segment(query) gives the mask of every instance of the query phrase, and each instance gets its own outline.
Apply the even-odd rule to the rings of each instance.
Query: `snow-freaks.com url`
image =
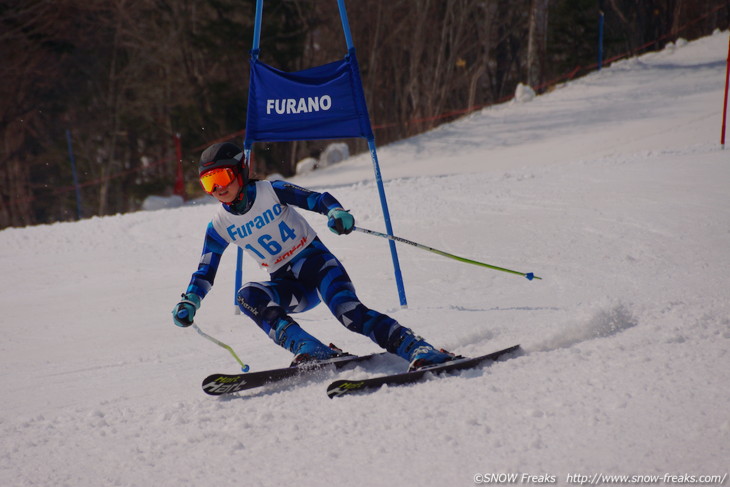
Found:
[[[577,474],[568,474],[566,480],[568,484],[589,485],[634,484],[692,484],[715,485],[723,485],[727,479],[727,472],[723,475],[692,475],[688,474],[678,475],[668,473],[661,475],[656,474],[652,475],[612,475],[599,473],[595,473],[591,475]]]
[[[563,480],[572,485],[590,485],[594,486],[603,485],[656,484],[697,485],[705,485],[724,486],[728,477],[728,473],[721,475],[698,475],[684,474],[680,475],[667,473],[663,474],[639,475],[613,475],[600,473],[586,474],[567,474],[567,477],[551,474],[532,475],[525,473],[476,473],[474,477],[474,484],[492,484],[496,485],[517,484],[558,484]]]

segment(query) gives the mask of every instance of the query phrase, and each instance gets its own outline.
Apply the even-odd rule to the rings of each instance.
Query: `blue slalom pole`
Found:
[[[257,53],[259,49],[260,43],[260,37],[262,18],[263,4],[263,0],[257,0],[256,7],[255,15],[254,36],[252,50]]]
[[[599,72],[602,69],[603,53],[604,24],[604,18],[605,16],[602,10],[599,14],[599,29],[598,52],[598,57],[597,68]]]
[[[387,234],[393,237],[393,231],[387,201],[385,195],[382,178],[379,167],[375,143],[374,139],[368,140],[368,145],[373,162],[376,182],[377,186],[384,218]],[[396,247],[394,240],[389,240],[389,244],[394,270],[397,288],[401,306],[407,308],[407,300],[405,292],[403,280]]]
[[[68,152],[71,164],[73,182],[75,190],[77,210],[77,217],[80,221],[83,217],[81,198],[80,189],[78,181],[78,177],[77,173],[75,157],[73,151],[72,145],[71,132],[67,128],[66,133]]]
[[[371,136],[367,141],[373,164],[376,182],[384,218],[387,233],[391,236],[393,235],[392,225],[386,198],[379,165],[374,137]],[[400,303],[402,308],[407,308],[407,300],[395,242],[390,239],[389,244]],[[337,0],[340,15],[348,51],[353,50],[354,46],[348,19],[344,0]]]
[[[252,59],[257,59],[260,46],[260,38],[262,18],[263,8],[263,0],[257,0],[256,4],[255,17],[253,40],[251,55]],[[240,307],[238,306],[237,295],[238,290],[242,287],[243,281],[243,257],[244,253],[242,248],[237,247],[236,269],[234,283],[234,309],[235,314],[241,314]],[[245,166],[248,170],[252,147],[252,143],[244,139],[244,155]]]
[[[237,246],[236,269],[234,283],[234,311],[236,315],[242,313],[238,304],[237,295],[238,290],[243,286],[243,262],[244,252],[242,248]],[[251,142],[245,141],[243,154],[246,170],[249,170],[250,166],[250,157],[252,146]]]
[[[346,42],[348,50],[354,47],[354,44],[352,38],[345,6],[344,0],[337,0],[340,15]]]
[[[236,246],[237,250],[237,262],[235,275],[234,290],[234,314],[240,314],[241,312],[237,299],[237,294],[238,290],[242,287],[243,283],[243,270],[242,266],[243,260],[243,248]]]

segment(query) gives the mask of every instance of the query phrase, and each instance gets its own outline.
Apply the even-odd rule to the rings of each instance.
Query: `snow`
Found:
[[[728,34],[719,34],[621,62],[528,101],[491,107],[423,135],[378,149],[396,235],[465,257],[541,276],[541,282],[470,265],[398,244],[409,306],[400,308],[386,240],[362,234],[338,237],[327,231],[323,216],[305,215],[344,263],[365,303],[391,315],[437,345],[462,354],[480,354],[521,342],[524,355],[461,375],[331,401],[325,394],[325,385],[336,377],[357,377],[401,370],[405,364],[398,358],[219,399],[202,394],[199,382],[211,372],[237,372],[234,358],[190,329],[175,328],[169,315],[198,263],[204,229],[216,206],[205,204],[0,231],[2,395],[0,399],[0,486],[277,486],[286,485],[411,486],[476,485],[492,474],[530,474],[563,486],[581,475],[727,475],[730,455],[730,190],[730,159],[719,143]],[[286,365],[290,357],[233,308],[234,250],[227,251],[214,289],[196,317],[203,330],[228,344],[255,370]],[[361,154],[332,167],[293,179],[296,183],[335,194],[365,228],[384,230],[369,155]],[[378,350],[372,342],[341,327],[323,306],[297,317],[309,332],[359,355]],[[247,259],[245,280],[264,280],[267,276]]]

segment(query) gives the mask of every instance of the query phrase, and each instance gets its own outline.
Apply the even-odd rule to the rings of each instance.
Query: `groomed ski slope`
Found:
[[[719,34],[621,62],[527,102],[495,106],[414,138],[378,150],[396,234],[454,254],[542,276],[542,282],[468,265],[399,244],[409,306],[399,306],[386,240],[360,234],[338,237],[327,231],[324,216],[306,216],[346,266],[364,303],[393,316],[437,345],[468,356],[522,343],[526,353],[521,357],[455,377],[329,401],[323,391],[335,373],[221,399],[204,396],[199,382],[210,372],[237,372],[237,364],[225,350],[172,323],[170,312],[197,266],[205,227],[214,210],[212,204],[0,231],[0,386],[0,485],[60,487],[141,486],[470,486],[491,474],[541,475],[559,485],[568,485],[569,475],[725,475],[730,469],[730,152],[719,145],[728,34]],[[196,318],[203,330],[231,345],[254,370],[286,365],[291,357],[242,316],[233,314],[233,249],[228,249],[215,286]],[[384,230],[368,154],[292,181],[335,194],[365,228]],[[362,354],[378,349],[368,339],[348,332],[322,307],[297,317],[305,329],[351,352]],[[400,370],[406,365],[396,357],[337,375],[355,377]],[[246,260],[246,280],[264,280],[267,276]]]

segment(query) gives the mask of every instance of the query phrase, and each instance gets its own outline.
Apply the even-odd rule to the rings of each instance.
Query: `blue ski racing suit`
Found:
[[[323,301],[336,318],[348,329],[368,337],[382,348],[409,361],[425,353],[438,354],[433,347],[391,317],[369,308],[361,302],[344,267],[322,242],[311,227],[293,207],[328,215],[335,211],[343,211],[340,202],[327,192],[319,193],[282,181],[252,181],[245,185],[245,207],[222,203],[206,230],[201,260],[188,285],[186,296],[192,297],[197,307],[213,285],[223,252],[232,243],[242,248],[270,273],[270,281],[245,283],[237,292],[237,302],[242,312],[251,319],[277,344],[308,360],[328,359],[341,351],[326,346],[302,329],[290,315],[312,309]]]

